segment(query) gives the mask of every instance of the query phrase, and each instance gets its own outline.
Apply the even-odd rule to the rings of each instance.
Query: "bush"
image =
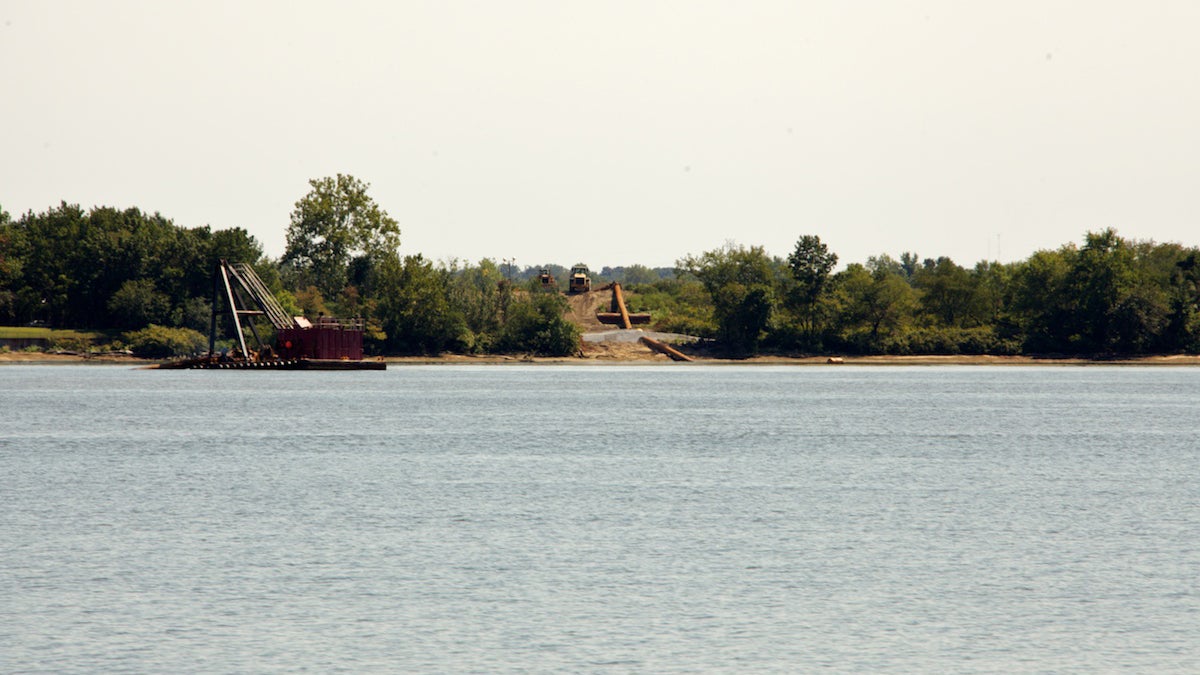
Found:
[[[535,294],[513,302],[508,309],[507,320],[502,330],[497,346],[500,351],[511,353],[526,353],[547,356],[565,356],[577,353],[580,345],[580,331],[578,326],[564,318],[563,313],[568,303],[562,296],[555,294]]]
[[[1019,353],[1019,342],[999,338],[994,330],[990,325],[972,328],[921,328],[886,337],[874,350],[864,349],[864,351],[896,355],[953,355],[957,354],[980,355],[986,354],[997,355],[1009,355]],[[861,347],[866,347],[870,342],[865,340],[859,343]]]
[[[716,327],[709,321],[699,318],[677,315],[670,315],[660,319],[654,316],[653,328],[658,331],[693,336],[710,339],[716,336]]]
[[[835,336],[826,336],[823,331],[810,334],[794,321],[784,320],[772,328],[763,341],[764,348],[780,352],[787,352],[795,354],[821,354],[829,351],[826,347],[841,344]]]
[[[625,297],[629,312],[649,312],[652,316],[654,330],[675,333],[708,338],[716,337],[717,330],[708,293],[698,281],[683,281],[676,279],[664,279],[652,284],[639,284],[626,289]]]
[[[165,358],[195,354],[207,348],[207,337],[198,331],[185,328],[171,328],[152,324],[146,328],[124,334],[124,341],[135,356],[146,358]]]
[[[80,337],[63,337],[59,338],[52,338],[49,343],[49,349],[56,351],[85,352],[89,351],[93,343],[91,339]]]

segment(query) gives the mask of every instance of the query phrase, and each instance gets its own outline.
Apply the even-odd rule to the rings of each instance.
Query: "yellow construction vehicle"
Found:
[[[592,289],[590,286],[591,282],[589,276],[590,272],[586,265],[579,264],[571,268],[569,280],[568,292],[572,294],[588,292]]]

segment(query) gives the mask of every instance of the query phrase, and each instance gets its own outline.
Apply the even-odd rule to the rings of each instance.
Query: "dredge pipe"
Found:
[[[660,341],[645,336],[641,336],[640,341],[653,350],[663,354],[675,361],[680,361],[693,362],[692,358],[682,353],[670,346]]]
[[[618,309],[621,316],[622,327],[627,330],[632,328],[630,317],[623,298],[623,294],[619,283],[613,282],[613,295]]]
[[[596,312],[596,318],[601,324],[622,326],[622,318],[620,314],[616,312]],[[647,324],[651,323],[651,315],[648,313],[628,313],[629,321],[632,325]]]

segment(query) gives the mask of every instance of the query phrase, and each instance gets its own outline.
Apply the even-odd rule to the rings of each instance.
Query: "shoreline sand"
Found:
[[[1200,366],[1200,355],[1179,354],[1097,359],[1062,357],[967,355],[877,356],[841,356],[839,363],[830,363],[829,356],[759,356],[746,359],[733,359],[697,357],[693,364],[713,365],[828,366],[832,367],[875,366],[1032,366]],[[531,357],[508,355],[458,355],[386,357],[382,360],[391,365],[622,365],[654,365],[687,366],[635,345],[623,349],[607,345],[597,348],[585,348],[579,357]],[[43,365],[72,364],[145,366],[163,362],[159,360],[110,355],[96,356],[27,352],[0,353],[0,364]]]

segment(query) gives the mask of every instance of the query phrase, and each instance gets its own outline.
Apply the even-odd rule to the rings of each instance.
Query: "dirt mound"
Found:
[[[617,327],[601,323],[597,317],[597,312],[607,312],[611,310],[613,291],[607,289],[567,295],[568,309],[563,316],[578,325],[582,333],[580,355],[588,359],[634,361],[671,361],[668,357],[658,353],[640,341],[644,335],[668,343],[691,342],[697,339],[689,336],[648,331],[640,329],[622,330]]]
[[[596,316],[598,311],[606,311],[611,300],[611,291],[591,291],[567,296],[569,307],[566,318],[579,326],[583,332],[593,332],[610,328],[599,321]]]

